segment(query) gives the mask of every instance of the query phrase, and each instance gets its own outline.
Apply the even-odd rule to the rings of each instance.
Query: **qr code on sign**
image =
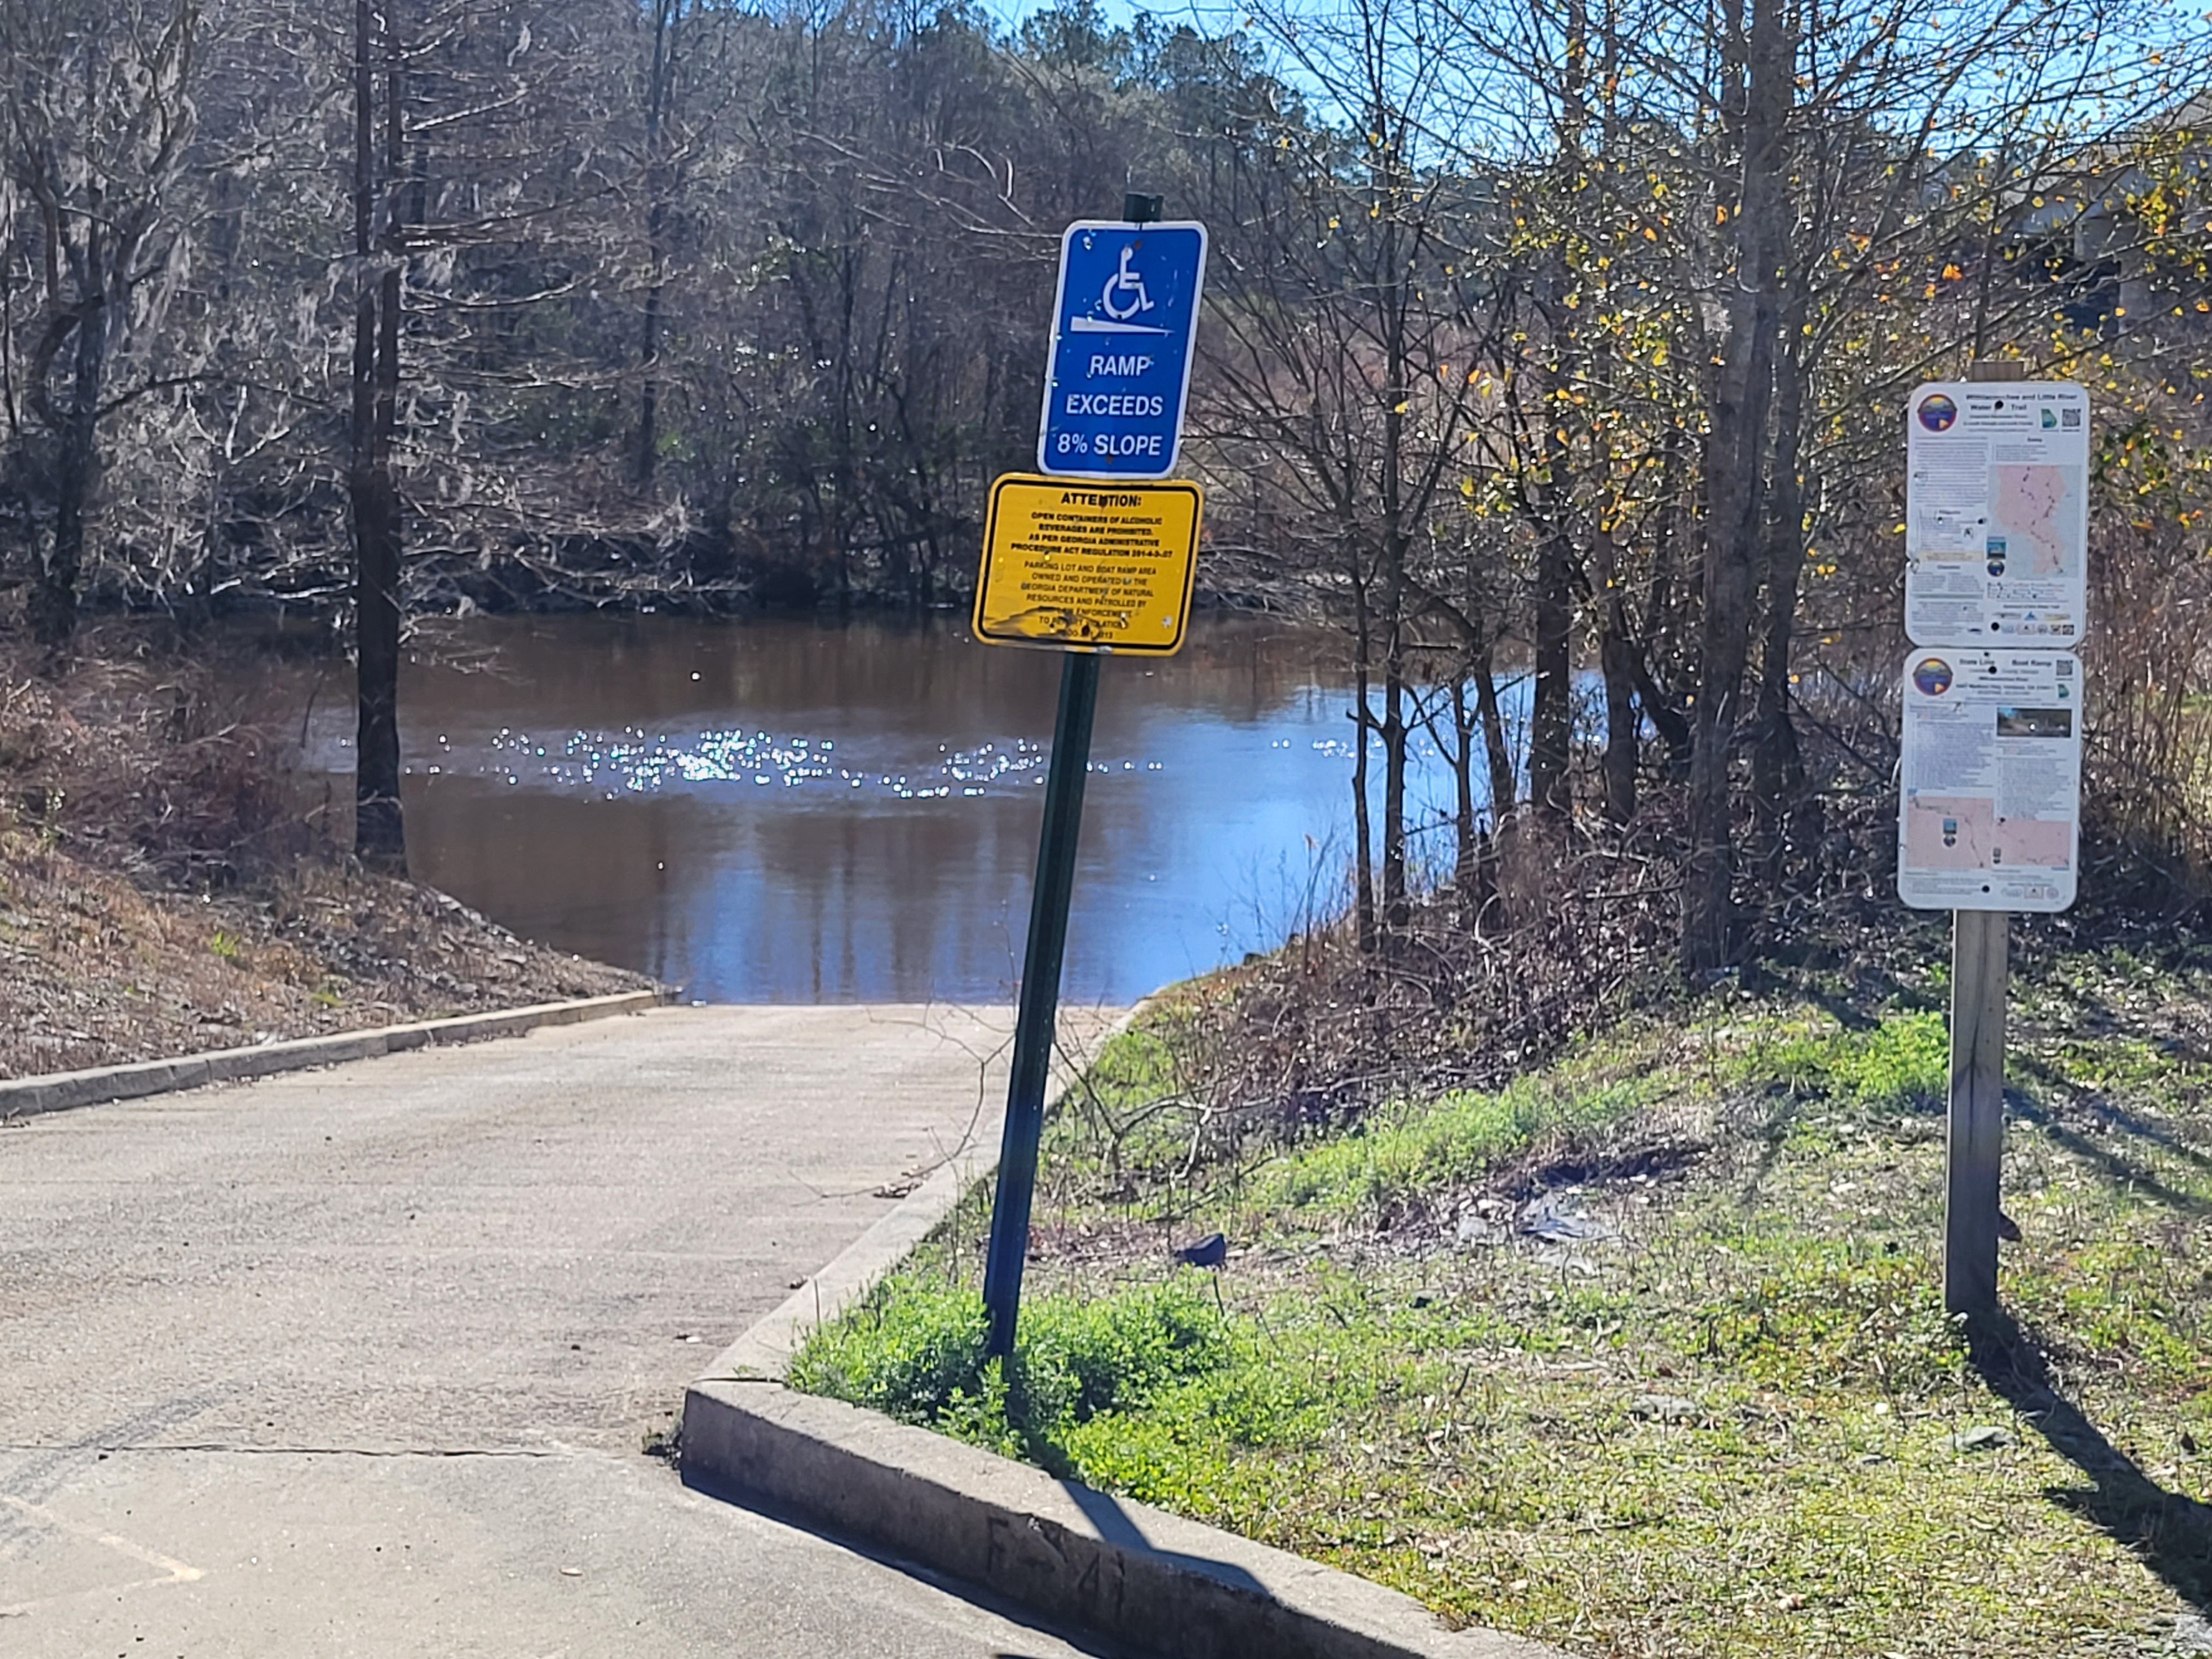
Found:
[[[2082,412],[2078,409],[2064,409],[2060,411],[2062,426],[2069,428],[2081,427]]]

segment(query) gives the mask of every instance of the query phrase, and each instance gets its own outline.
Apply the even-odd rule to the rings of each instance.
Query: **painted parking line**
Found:
[[[0,1617],[20,1616],[44,1606],[87,1594],[106,1593],[197,1581],[204,1576],[201,1571],[113,1533],[68,1520],[48,1509],[11,1496],[0,1493],[0,1504],[65,1534],[100,1545],[155,1571],[160,1576],[129,1581],[121,1584],[107,1584],[0,1606]]]

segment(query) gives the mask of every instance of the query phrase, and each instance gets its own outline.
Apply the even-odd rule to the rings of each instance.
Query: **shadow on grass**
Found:
[[[2051,1501],[2081,1514],[2132,1553],[2199,1613],[2212,1613],[2212,1507],[2160,1486],[2118,1449],[2058,1389],[2039,1351],[2009,1314],[2002,1312],[1972,1346],[1972,1362],[1984,1381],[2094,1484],[2084,1487],[2045,1488]]]
[[[1830,1014],[1844,1030],[1859,1033],[1870,1032],[1880,1028],[1881,1019],[1833,988],[1821,987],[1808,993],[1809,1000]]]
[[[2050,1109],[2019,1090],[2006,1090],[2005,1103],[2014,1115],[2040,1127],[2060,1146],[2103,1170],[2116,1183],[2198,1219],[2212,1218],[2212,1201],[2168,1184],[2144,1165],[2061,1121]]]
[[[1099,1538],[1107,1543],[1192,1570],[1239,1589],[1265,1597],[1270,1594],[1266,1586],[1244,1568],[1218,1559],[1164,1549],[1150,1541],[1119,1499],[1085,1484],[1079,1478],[1074,1462],[1047,1429],[1039,1426],[1018,1397],[1009,1406],[1007,1418],[1027,1460],[1055,1479],[1069,1498],[1092,1524]]]
[[[2069,1109],[2082,1112],[2106,1126],[2154,1144],[2201,1170],[2212,1171],[2212,1155],[2185,1140],[2170,1127],[2117,1105],[2099,1091],[2084,1089],[2060,1075],[2053,1066],[2031,1055],[2017,1054],[2008,1056],[2008,1067],[2014,1074],[2030,1077],[2064,1100]]]

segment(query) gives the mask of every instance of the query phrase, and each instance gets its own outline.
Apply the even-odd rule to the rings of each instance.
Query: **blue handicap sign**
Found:
[[[1195,222],[1134,224],[1115,222],[1077,222],[1064,234],[1055,319],[1038,450],[1040,471],[1097,477],[1159,478],[1172,472],[1179,444],[1206,253],[1206,230]]]

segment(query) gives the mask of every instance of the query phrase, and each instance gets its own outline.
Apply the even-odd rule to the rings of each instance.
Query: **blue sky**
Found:
[[[1138,7],[1124,0],[1099,0],[1101,11],[1115,24],[1126,26],[1140,9],[1168,21],[1188,21],[1203,32],[1214,33],[1233,23],[1237,14],[1234,5],[1205,3],[1203,0],[1163,0],[1156,6]],[[984,9],[1012,26],[1035,11],[1050,9],[1032,0],[979,0]]]

